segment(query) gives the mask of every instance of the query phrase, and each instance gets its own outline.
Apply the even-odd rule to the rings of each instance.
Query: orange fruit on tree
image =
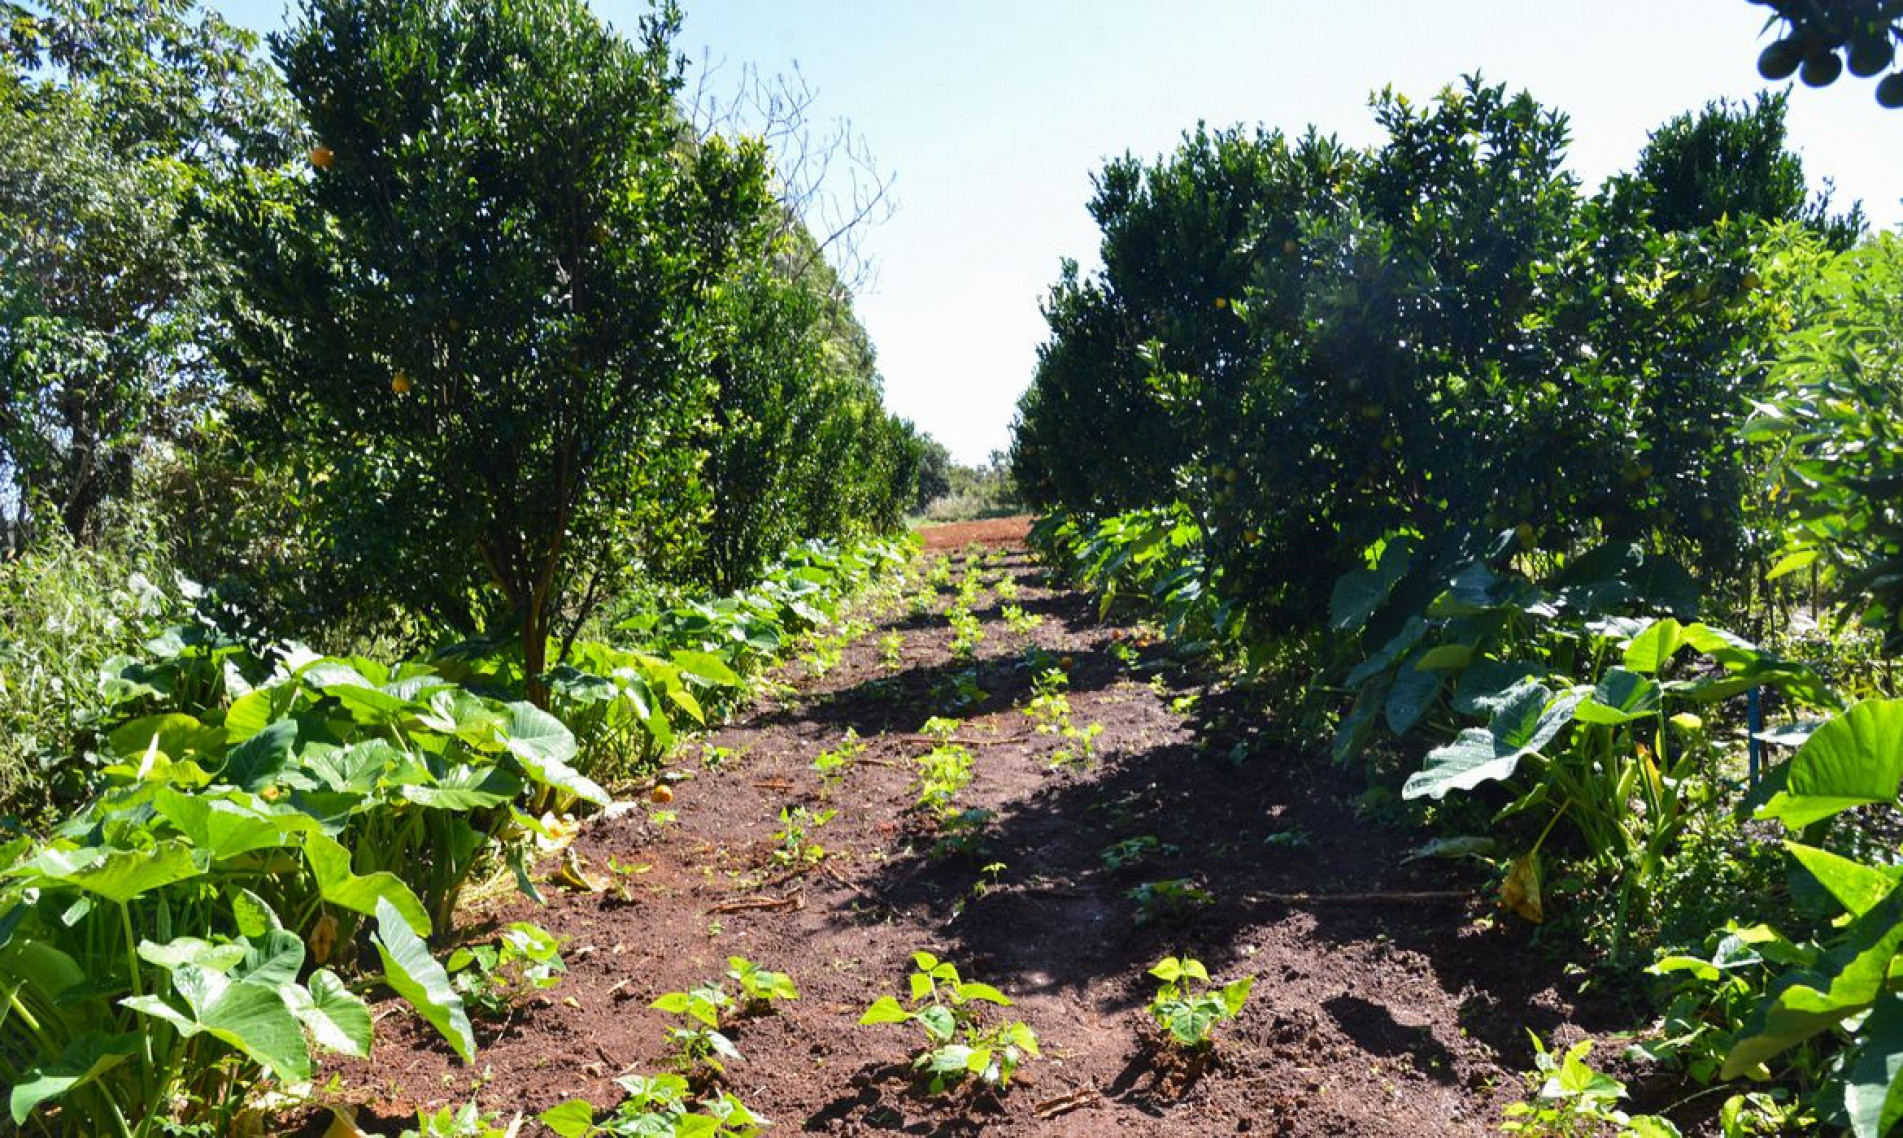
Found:
[[[308,156],[312,166],[320,170],[328,170],[332,168],[334,161],[334,152],[328,147],[320,143],[311,148]]]
[[[398,371],[393,374],[390,383],[393,392],[400,395],[409,392],[411,388],[411,381],[405,372]]]

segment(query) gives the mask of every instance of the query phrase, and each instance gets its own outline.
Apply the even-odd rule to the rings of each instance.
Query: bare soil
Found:
[[[1101,623],[1086,597],[1050,586],[1021,546],[1022,518],[928,529],[928,550],[954,550],[964,573],[970,541],[991,547],[1041,625],[1025,636],[1007,630],[995,592],[985,594],[975,678],[985,694],[958,733],[976,755],[975,779],[959,802],[997,812],[982,851],[942,853],[934,826],[913,810],[913,760],[932,745],[917,733],[967,666],[951,657],[943,594],[921,615],[900,603],[860,616],[870,626],[823,676],[796,660],[776,677],[791,687],[709,738],[711,766],[690,747],[667,819],[649,802],[589,821],[571,849],[589,876],[622,878],[626,897],[549,885],[546,908],[508,897],[465,921],[472,939],[505,920],[532,919],[566,938],[567,979],[501,1023],[479,1024],[482,1051],[464,1066],[411,1014],[386,1015],[372,1060],[334,1065],[365,1129],[396,1132],[418,1107],[477,1100],[492,1111],[532,1113],[574,1096],[611,1107],[617,1074],[663,1068],[668,1017],[648,1006],[659,994],[723,976],[731,954],[792,974],[802,998],[775,1013],[740,1020],[730,1033],[747,1060],[728,1066],[726,1085],[783,1132],[1059,1135],[1476,1135],[1494,1133],[1531,1060],[1526,1029],[1569,1043],[1598,1018],[1530,941],[1530,929],[1467,893],[1477,882],[1445,863],[1400,864],[1413,838],[1355,816],[1352,785],[1322,762],[1268,745],[1252,728],[1254,713],[1127,628]],[[1003,1096],[927,1096],[907,1066],[917,1042],[906,1028],[857,1024],[869,1002],[903,990],[913,951],[929,950],[1012,995],[1044,1047]],[[1255,974],[1254,995],[1205,1061],[1161,1049],[1144,1006],[1155,988],[1144,970],[1171,952],[1199,957],[1219,981]],[[1094,761],[1053,768],[1060,739],[1033,730],[1027,648],[1069,660],[1072,722],[1103,724]],[[810,835],[826,856],[803,871],[773,861],[781,810],[838,811]],[[1141,923],[1132,888],[1172,878],[1199,883],[1214,904]],[[836,787],[825,787],[811,763],[851,731],[868,745]],[[1104,848],[1148,835],[1160,849],[1139,865],[1106,869]],[[903,638],[894,660],[879,642],[890,632]],[[1128,645],[1141,656],[1134,666],[1111,650]]]

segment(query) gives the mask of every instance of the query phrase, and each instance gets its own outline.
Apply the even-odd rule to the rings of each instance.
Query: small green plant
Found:
[[[1024,1057],[1040,1058],[1036,1035],[1027,1024],[1016,1020],[987,1025],[980,1016],[980,1006],[1012,1007],[1012,1001],[993,986],[962,980],[955,966],[927,952],[913,953],[914,970],[909,977],[909,1007],[893,996],[880,997],[861,1017],[861,1025],[917,1023],[926,1034],[926,1046],[914,1057],[913,1068],[930,1075],[929,1091],[938,1094],[970,1077],[987,1091],[1007,1088]]]
[[[1006,574],[1001,573],[993,583],[992,588],[1001,601],[1008,604],[1017,602],[1020,595],[1020,589],[1015,579]]]
[[[926,582],[935,589],[946,589],[952,587],[953,575],[953,565],[949,556],[941,555],[932,562],[925,575]]]
[[[1670,1138],[1681,1132],[1667,1120],[1650,1116],[1629,1117],[1615,1105],[1626,1097],[1626,1087],[1622,1082],[1593,1069],[1585,1060],[1593,1045],[1591,1040],[1581,1040],[1559,1057],[1550,1052],[1536,1034],[1529,1032],[1536,1052],[1536,1070],[1528,1076],[1529,1100],[1507,1106],[1502,1131],[1507,1133],[1570,1138],[1603,1134],[1611,1130],[1638,1138]]]
[[[688,1080],[674,1073],[654,1076],[627,1075],[615,1081],[628,1094],[610,1115],[597,1122],[593,1107],[585,1100],[570,1100],[540,1114],[537,1120],[562,1138],[755,1138],[770,1121],[752,1112],[736,1097],[724,1090],[697,1103],[692,1100]]]
[[[1297,826],[1269,833],[1263,840],[1263,845],[1287,849],[1306,849],[1312,847],[1312,837],[1304,828]]]
[[[1020,636],[1027,636],[1043,624],[1043,616],[1028,613],[1019,605],[1006,603],[1001,611],[1009,631]]]
[[[969,660],[975,657],[977,647],[985,638],[981,621],[967,608],[960,604],[955,604],[947,615],[953,635],[949,648],[956,659]]]
[[[942,743],[916,759],[918,775],[915,804],[921,809],[942,818],[953,811],[957,795],[971,782],[973,775],[973,756],[966,747],[955,743]]]
[[[1100,861],[1105,871],[1113,874],[1150,860],[1159,855],[1172,856],[1179,852],[1175,845],[1163,843],[1155,836],[1145,834],[1117,841],[1101,850]]]
[[[813,762],[812,767],[820,776],[823,785],[830,788],[842,781],[850,768],[852,761],[865,751],[866,745],[852,728],[848,728],[845,738],[840,746],[821,753]]]
[[[673,1051],[672,1062],[678,1071],[691,1071],[703,1067],[719,1072],[725,1072],[721,1060],[742,1061],[742,1056],[730,1039],[721,1030],[723,1013],[733,1008],[733,1000],[718,983],[710,981],[688,990],[665,993],[651,1004],[652,1008],[680,1017],[682,1022],[667,1029],[667,1040]]]
[[[1215,899],[1207,890],[1189,878],[1175,878],[1142,883],[1127,891],[1125,896],[1136,905],[1135,921],[1139,925],[1180,921],[1196,912],[1213,904]]]
[[[610,875],[607,892],[616,900],[624,904],[631,904],[634,900],[633,892],[634,878],[650,872],[652,868],[651,863],[620,863],[611,853],[606,862]]]
[[[556,986],[566,969],[557,937],[529,922],[511,922],[493,943],[461,947],[453,951],[445,963],[453,987],[469,1010],[494,1018],[506,1014],[517,1001],[529,994]]]
[[[901,667],[903,660],[904,636],[901,632],[893,631],[881,636],[878,643],[881,660],[886,669],[895,670]]]
[[[730,956],[728,976],[739,985],[743,1007],[750,1011],[769,1010],[775,1000],[796,1000],[800,997],[796,985],[788,974],[769,970],[740,956]]]
[[[824,826],[838,814],[835,809],[827,809],[815,813],[802,806],[781,809],[779,816],[782,828],[773,835],[778,847],[771,852],[772,861],[781,867],[801,869],[816,865],[826,857],[826,849],[820,844],[810,840],[811,832]]]
[[[984,702],[988,694],[979,683],[976,667],[966,667],[942,676],[934,688],[933,696],[945,709],[957,712],[966,711]]]
[[[1218,988],[1213,988],[1205,966],[1193,958],[1167,956],[1148,972],[1160,981],[1158,992],[1147,1007],[1152,1016],[1176,1045],[1191,1049],[1207,1049],[1212,1045],[1215,1025],[1238,1016],[1251,991],[1255,977],[1245,977]]]
[[[987,849],[991,826],[997,816],[995,811],[979,807],[970,807],[945,813],[939,820],[938,838],[931,852],[935,858],[975,859],[984,855]]]
[[[476,1103],[470,1102],[458,1107],[445,1106],[435,1111],[419,1110],[416,1117],[418,1126],[403,1131],[400,1138],[515,1138],[521,1127],[520,1114],[505,1126],[499,1116],[483,1112]]]

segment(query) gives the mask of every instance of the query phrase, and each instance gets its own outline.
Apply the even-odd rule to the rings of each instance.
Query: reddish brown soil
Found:
[[[963,549],[973,544],[1002,548],[1015,546],[1023,542],[1032,520],[1029,516],[1017,516],[930,526],[922,528],[919,532],[927,552],[934,554]]]
[[[946,705],[939,686],[962,669],[950,656],[942,595],[924,617],[893,604],[822,678],[796,661],[780,675],[794,690],[716,733],[711,742],[732,753],[712,767],[682,755],[674,823],[656,826],[650,804],[589,822],[573,848],[593,874],[610,861],[641,866],[628,899],[552,887],[545,910],[512,898],[468,922],[532,918],[566,938],[570,976],[504,1023],[479,1026],[483,1047],[472,1067],[460,1064],[415,1018],[384,1005],[374,1060],[335,1067],[367,1128],[397,1130],[416,1107],[477,1099],[490,1110],[535,1112],[573,1096],[612,1106],[616,1074],[661,1067],[668,1017],[647,1007],[657,995],[721,976],[734,954],[792,974],[803,997],[779,1013],[739,1021],[731,1033],[747,1061],[729,1066],[728,1086],[782,1132],[1088,1135],[1326,1134],[1419,1136],[1493,1133],[1530,1060],[1525,1029],[1569,1041],[1580,1034],[1574,997],[1519,924],[1469,900],[1290,901],[1272,894],[1422,892],[1472,885],[1444,864],[1400,866],[1409,838],[1355,817],[1349,785],[1325,766],[1256,741],[1249,716],[1149,647],[1134,670],[1110,651],[1127,632],[1099,623],[1084,597],[1043,587],[1040,570],[1013,544],[997,566],[1022,584],[1021,606],[1045,618],[1028,640],[1071,663],[1073,722],[1104,724],[1096,762],[1053,771],[1055,739],[1030,730],[1027,638],[1007,631],[995,594],[986,593],[978,679],[987,696],[960,731],[976,752],[976,777],[960,803],[998,811],[986,849],[977,856],[934,856],[931,828],[911,812],[911,760],[930,746],[911,733]],[[911,952],[927,948],[1012,995],[1045,1051],[1001,1099],[929,1098],[904,1065],[917,1041],[903,1027],[857,1025],[863,1009],[880,994],[902,993]],[[1214,1062],[1197,1065],[1157,1051],[1144,1005],[1154,987],[1143,971],[1173,951],[1200,957],[1220,981],[1252,973],[1260,979],[1241,1018],[1220,1028]],[[819,868],[792,874],[770,861],[782,807],[839,811],[814,837],[828,852]],[[1216,903],[1188,916],[1138,925],[1131,887],[1162,878],[1194,878]],[[853,729],[870,744],[838,788],[824,790],[810,763]],[[1025,528],[1019,520],[927,530],[928,548],[960,548],[973,537],[1012,543]],[[1101,864],[1105,846],[1141,834],[1167,845],[1152,862],[1112,873]],[[903,634],[897,666],[882,661],[881,634]],[[995,887],[979,888],[990,863],[1002,863]],[[1200,693],[1194,710],[1171,701]]]

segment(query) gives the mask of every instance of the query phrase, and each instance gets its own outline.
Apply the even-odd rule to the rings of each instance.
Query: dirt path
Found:
[[[778,1015],[742,1020],[731,1033],[747,1061],[729,1066],[729,1087],[783,1132],[1097,1135],[1263,1133],[1409,1136],[1493,1133],[1529,1057],[1524,1028],[1572,1039],[1574,1008],[1520,927],[1466,900],[1291,902],[1277,894],[1436,891],[1460,886],[1445,865],[1399,866],[1407,838],[1355,817],[1333,773],[1252,742],[1245,720],[1195,688],[1151,646],[1133,666],[1112,650],[1137,643],[1133,632],[1099,624],[1087,599],[1050,588],[1014,539],[1022,526],[986,522],[977,537],[1002,544],[990,569],[1018,582],[1022,609],[1043,619],[1027,634],[1008,630],[995,591],[980,602],[985,634],[973,676],[984,693],[957,733],[975,752],[975,778],[958,803],[996,812],[981,852],[934,853],[939,836],[912,812],[912,761],[931,746],[913,733],[945,707],[966,668],[951,657],[943,590],[922,614],[901,603],[878,615],[823,677],[796,661],[779,675],[794,690],[713,736],[710,767],[685,754],[672,822],[658,825],[651,805],[591,822],[573,848],[592,874],[628,865],[626,896],[552,891],[546,910],[508,902],[495,919],[531,918],[567,938],[570,977],[504,1025],[487,1026],[476,1065],[464,1068],[402,1016],[385,1021],[373,1063],[342,1066],[344,1080],[392,1119],[418,1105],[479,1099],[490,1109],[535,1111],[576,1095],[611,1105],[616,1074],[663,1065],[666,1016],[647,1007],[657,995],[724,974],[731,954],[792,974],[803,996]],[[904,1063],[916,1042],[905,1028],[856,1023],[876,996],[902,993],[911,953],[923,948],[1013,995],[1045,1049],[1001,1102],[927,1098],[913,1089]],[[1219,1029],[1219,1063],[1202,1073],[1156,1056],[1144,1004],[1155,987],[1143,971],[1168,952],[1196,955],[1220,981],[1254,973],[1258,984],[1240,1019]],[[1072,723],[1102,723],[1095,761],[1052,769],[1060,739],[1032,731],[1027,647],[1070,661]],[[826,856],[802,873],[773,861],[782,808],[838,813],[809,834]],[[1139,925],[1133,887],[1178,878],[1199,884],[1215,903]],[[811,763],[853,732],[867,744],[836,787],[825,788]],[[1106,869],[1105,848],[1134,839],[1155,849],[1134,865]],[[964,532],[928,534],[934,548],[961,545]]]

